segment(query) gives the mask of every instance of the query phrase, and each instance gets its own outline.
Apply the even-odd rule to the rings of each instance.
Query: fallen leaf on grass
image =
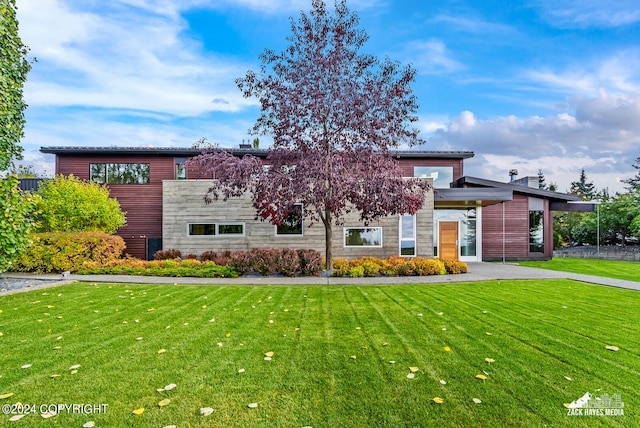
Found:
[[[487,376],[483,374],[477,374],[475,377],[484,381],[487,379]]]
[[[8,420],[12,422],[17,421],[23,418],[27,414],[18,414],[13,416]]]
[[[225,335],[227,338],[231,336],[231,333],[226,333],[226,335]]]
[[[163,407],[168,405],[169,403],[170,405],[171,400],[167,398],[168,399],[165,399],[161,400],[158,404],[159,407]]]
[[[445,350],[443,351],[450,352],[451,350],[452,349],[448,346],[445,346],[443,349]]]
[[[43,419],[47,419],[57,415],[57,413],[48,411],[40,414]]]
[[[495,362],[495,360],[491,358],[485,358],[485,361],[490,364],[494,362]]]
[[[619,351],[619,348],[616,346],[608,345],[604,347],[607,348],[605,349],[612,351]]]
[[[434,397],[432,400],[437,404],[441,404],[443,403],[443,399],[439,397]]]
[[[200,408],[200,414],[204,416],[208,416],[212,414],[214,410],[214,409],[210,407]]]
[[[51,375],[51,379],[52,378],[54,379],[59,377],[62,375],[58,374],[55,374]]]
[[[12,393],[7,393],[0,395],[0,399],[5,399],[10,397],[14,395],[14,393],[10,392]]]
[[[268,351],[270,352],[266,352],[265,355],[267,357],[271,357],[275,354],[274,353],[273,351]]]
[[[408,373],[406,377],[410,379],[414,379],[415,378],[415,374],[413,373]]]
[[[361,327],[357,327],[354,329],[358,330],[361,330]]]
[[[166,352],[166,349],[160,349],[159,351],[158,349],[158,354],[162,354]]]
[[[424,315],[422,313],[418,313],[417,315],[418,317],[422,317]]]
[[[77,365],[72,365],[70,368],[69,366],[69,370],[75,370],[81,367],[81,365],[79,364],[75,364]]]
[[[489,336],[493,335],[489,332],[484,333]]]
[[[409,367],[409,370],[413,373],[414,373],[420,370],[418,367]]]
[[[258,407],[258,403],[250,403],[249,405],[248,403],[248,408],[256,408]]]
[[[397,362],[394,360],[389,361],[390,364],[394,364]]]
[[[443,312],[439,312],[438,315],[442,316],[444,313]]]
[[[145,409],[143,408],[139,408],[132,411],[132,413],[136,415],[140,415],[143,414]]]
[[[472,400],[475,404],[479,404],[483,402],[481,400],[477,398],[473,398]]]
[[[238,373],[243,373],[246,371],[244,370],[246,369],[242,368],[238,370]]]
[[[351,357],[350,355],[350,359],[355,359],[358,357],[356,355],[352,355]]]
[[[76,370],[72,370],[70,373],[71,375],[75,375],[78,371],[77,368]]]
[[[440,384],[445,385],[448,383],[444,380],[440,380],[440,382],[439,380]]]
[[[91,421],[84,423],[82,427],[85,428],[93,428],[95,427],[95,423],[94,421]]]
[[[569,376],[564,376],[565,379],[569,381],[572,381],[572,378],[568,377]]]
[[[168,391],[174,389],[177,385],[173,383],[169,384],[163,388],[164,390]]]

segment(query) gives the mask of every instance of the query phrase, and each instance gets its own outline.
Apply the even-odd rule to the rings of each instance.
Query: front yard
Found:
[[[80,426],[92,420],[99,427],[146,426],[266,426],[270,427],[401,426],[493,427],[510,426],[631,426],[640,424],[640,321],[639,292],[564,281],[497,281],[478,283],[384,286],[203,286],[99,284],[81,283],[0,297],[0,393],[4,424],[17,412],[17,401],[36,410],[16,422],[16,426]],[[618,394],[624,403],[624,416],[569,416],[565,405],[589,392],[597,397]],[[39,414],[54,404],[88,404],[94,413],[62,408],[59,414],[46,420]]]

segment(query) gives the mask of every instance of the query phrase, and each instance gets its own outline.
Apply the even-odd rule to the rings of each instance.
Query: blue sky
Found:
[[[623,190],[619,180],[636,174],[631,165],[640,154],[640,7],[635,0],[591,0],[471,1],[347,0],[348,6],[357,13],[370,38],[363,51],[414,65],[418,72],[413,92],[418,96],[421,136],[426,142],[422,150],[472,150],[476,156],[466,162],[465,174],[508,182],[508,170],[517,168],[521,176],[536,175],[541,168],[548,182],[555,182],[563,192],[583,169],[599,189]],[[256,100],[243,98],[233,81],[250,70],[259,70],[258,55],[266,48],[282,50],[290,33],[289,17],[311,9],[311,0],[17,0],[21,37],[36,59],[25,87],[27,125],[23,142],[26,163],[53,174],[53,157],[38,153],[40,146],[124,146],[189,147],[203,137],[224,147],[238,146],[259,114]]]

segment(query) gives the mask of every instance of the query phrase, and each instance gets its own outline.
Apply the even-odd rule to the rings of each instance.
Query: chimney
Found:
[[[518,170],[516,169],[512,169],[509,171],[510,181],[512,182],[516,180],[516,178],[515,178],[518,174]]]

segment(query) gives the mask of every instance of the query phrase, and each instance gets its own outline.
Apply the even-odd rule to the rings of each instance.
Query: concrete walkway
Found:
[[[636,290],[640,290],[640,282],[622,280],[519,266],[515,264],[489,263],[468,263],[469,270],[467,274],[450,275],[394,277],[353,278],[313,277],[300,277],[290,278],[278,276],[267,277],[257,276],[248,276],[232,279],[204,278],[180,277],[157,277],[114,275],[70,275],[63,279],[57,275],[3,274],[3,278],[16,279],[23,279],[29,283],[22,287],[7,287],[5,291],[0,291],[0,295],[27,290],[31,290],[78,281],[85,282],[138,283],[149,284],[188,284],[211,285],[303,285],[362,285],[432,283],[442,283],[473,282],[491,280],[564,279],[568,279],[590,283]]]

